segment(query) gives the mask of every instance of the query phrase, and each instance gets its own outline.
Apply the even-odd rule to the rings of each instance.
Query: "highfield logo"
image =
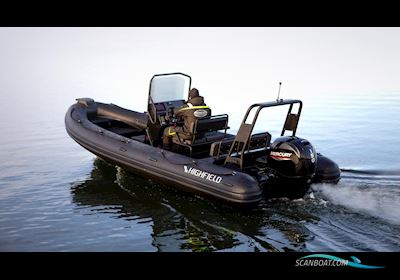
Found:
[[[184,165],[184,172],[191,175],[205,179],[212,182],[219,183],[222,181],[222,177],[208,172],[204,171],[191,167]]]

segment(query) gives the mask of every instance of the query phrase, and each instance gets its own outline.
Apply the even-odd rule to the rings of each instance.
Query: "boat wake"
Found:
[[[381,180],[400,181],[400,170],[379,170],[375,169],[367,170],[363,170],[351,169],[341,168],[342,178],[353,179],[375,180]]]
[[[325,184],[316,184],[311,187],[316,196],[324,199],[336,205],[342,206],[353,211],[358,212],[382,219],[396,225],[400,225],[400,189],[397,182],[392,182],[392,184],[384,184],[368,183],[363,180],[359,181],[350,180],[344,180],[337,185]]]
[[[361,170],[351,169],[341,168],[341,172],[348,173],[356,174],[373,175],[383,175],[396,176],[400,176],[400,170],[373,170],[375,169],[369,170]]]

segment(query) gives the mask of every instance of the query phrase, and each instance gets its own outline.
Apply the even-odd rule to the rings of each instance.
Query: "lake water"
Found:
[[[103,162],[74,142],[67,134],[64,127],[64,115],[68,107],[75,101],[71,98],[45,98],[27,97],[23,99],[3,94],[0,101],[4,110],[0,111],[1,122],[0,153],[0,251],[230,251],[400,251],[400,91],[308,97],[304,99],[304,107],[297,134],[309,140],[318,151],[336,161],[344,171],[338,185],[320,184],[312,186],[312,191],[302,199],[292,201],[285,199],[264,200],[250,213],[244,213],[155,183]],[[230,127],[238,127],[246,108],[231,112]]]

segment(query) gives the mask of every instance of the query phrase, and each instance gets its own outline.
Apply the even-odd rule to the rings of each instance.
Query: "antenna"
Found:
[[[276,100],[277,101],[279,102],[279,99],[281,87],[282,82],[279,82],[279,85],[278,96]]]

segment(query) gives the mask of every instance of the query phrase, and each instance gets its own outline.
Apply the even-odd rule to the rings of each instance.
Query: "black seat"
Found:
[[[256,150],[264,148],[269,147],[271,139],[271,134],[268,132],[262,132],[264,133],[259,133],[251,135],[250,141],[249,150]],[[213,143],[211,146],[210,151],[210,156],[217,157],[221,156],[226,157],[226,156],[229,152],[230,148],[234,141],[234,139],[233,138],[229,138],[222,141]]]
[[[186,147],[190,150],[190,157],[192,154],[192,147],[203,145],[210,145],[214,142],[224,139],[226,135],[226,130],[229,129],[228,124],[228,114],[220,114],[222,115],[217,115],[200,118],[196,119],[193,130],[192,139],[182,139],[177,132],[177,138],[173,137],[173,142],[178,145]],[[216,132],[224,129],[224,133],[209,133],[212,132]]]

